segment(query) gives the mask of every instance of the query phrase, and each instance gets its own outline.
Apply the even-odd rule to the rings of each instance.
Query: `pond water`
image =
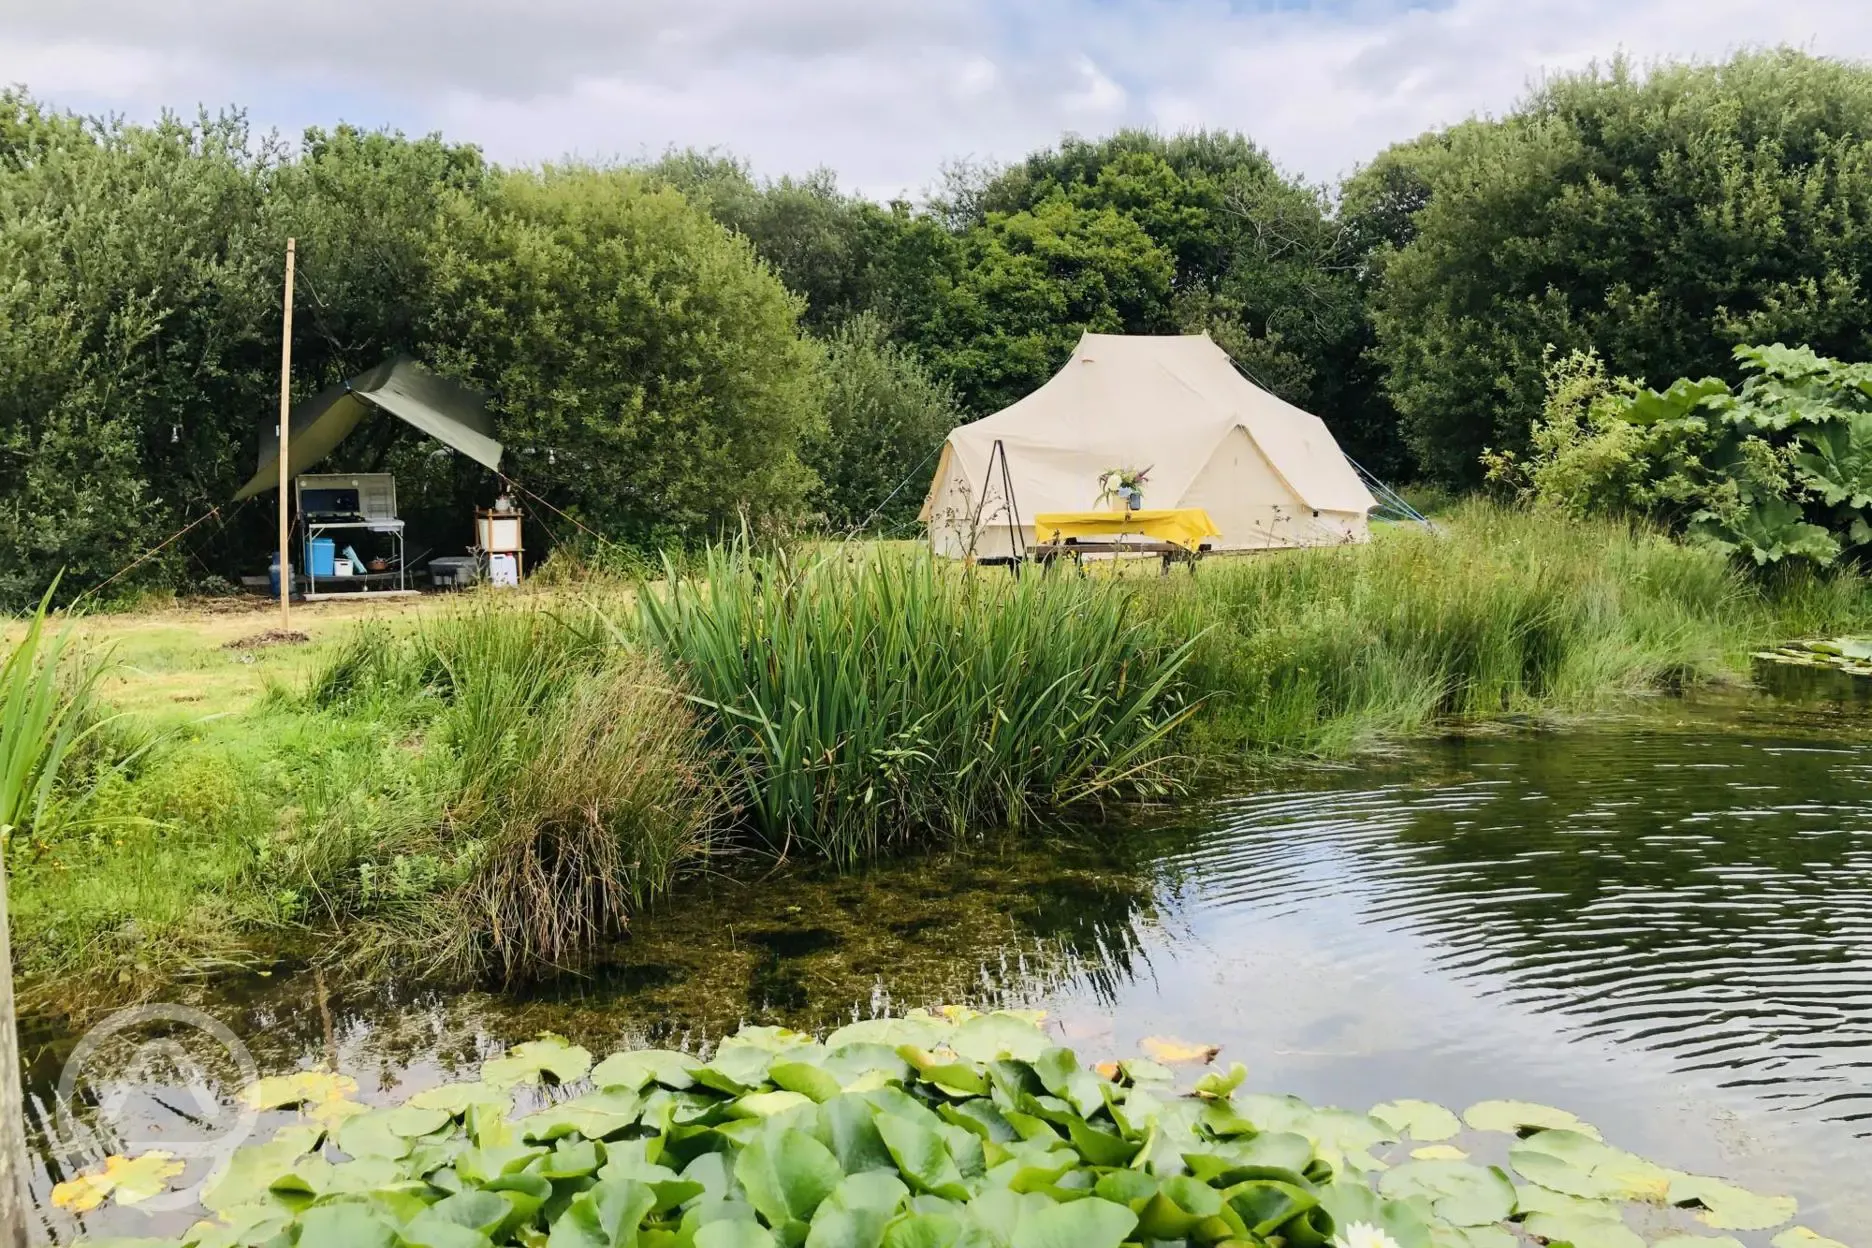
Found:
[[[1061,1037],[1091,1057],[1132,1053],[1147,1034],[1213,1043],[1251,1068],[1250,1086],[1358,1108],[1399,1096],[1463,1106],[1490,1096],[1534,1100],[1575,1110],[1615,1142],[1662,1163],[1801,1197],[1804,1223],[1852,1242],[1872,1220],[1872,747],[1861,710],[1759,697],[1698,705],[1681,703],[1567,732],[1516,731],[1427,744],[1379,762],[1291,773],[1247,795],[1211,801],[1097,837],[982,847],[839,877],[808,872],[706,879],[648,919],[602,975],[526,994],[441,994],[399,985],[362,991],[292,968],[207,982],[168,994],[225,1022],[268,1073],[330,1059],[361,1082],[365,1099],[390,1099],[458,1075],[498,1047],[551,1028],[602,1052],[636,1042],[700,1046],[747,1020],[818,1029],[876,1012],[949,1002],[1038,1006]],[[151,1068],[146,1045],[131,1076],[94,1084],[114,1123],[136,1122],[143,1145],[207,1129],[236,1076],[206,1060],[182,1077]],[[113,1142],[52,1129],[47,1109],[79,1034],[65,1019],[25,1019],[31,1125],[42,1153],[35,1194]],[[112,1211],[91,1219],[91,1232],[147,1233],[188,1219]],[[67,1215],[45,1213],[47,1230],[65,1239],[77,1232]],[[77,1135],[83,1147],[63,1157],[47,1141]]]

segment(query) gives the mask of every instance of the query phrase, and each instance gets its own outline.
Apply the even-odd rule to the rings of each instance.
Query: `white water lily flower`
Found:
[[[1399,1244],[1379,1226],[1361,1222],[1352,1222],[1332,1242],[1335,1248],[1400,1248]]]

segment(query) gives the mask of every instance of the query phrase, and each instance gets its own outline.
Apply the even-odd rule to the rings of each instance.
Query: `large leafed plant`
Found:
[[[1746,377],[1733,389],[1719,378],[1681,379],[1661,391],[1608,375],[1595,353],[1576,353],[1550,366],[1548,402],[1526,458],[1504,453],[1484,454],[1492,479],[1577,513],[1629,513],[1662,520],[1694,541],[1751,559],[1760,566],[1796,557],[1827,566],[1872,544],[1872,363],[1850,363],[1821,357],[1807,347],[1739,346],[1734,354]]]

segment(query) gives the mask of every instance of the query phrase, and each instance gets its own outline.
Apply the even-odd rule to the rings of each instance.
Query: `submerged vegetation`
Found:
[[[267,1077],[240,1091],[255,1110],[301,1109],[301,1120],[238,1152],[213,1175],[185,1175],[185,1163],[162,1151],[115,1159],[54,1189],[53,1204],[82,1214],[110,1199],[133,1207],[180,1179],[199,1183],[202,1219],[180,1236],[139,1243],[214,1248],[282,1242],[318,1248],[360,1245],[489,1248],[496,1244],[669,1248],[1109,1248],[1145,1243],[1319,1248],[1510,1248],[1525,1236],[1592,1248],[1644,1248],[1627,1216],[1641,1212],[1656,1244],[1724,1244],[1697,1231],[1760,1231],[1787,1225],[1797,1202],[1668,1168],[1606,1143],[1595,1128],[1561,1109],[1512,1101],[1481,1101],[1459,1116],[1434,1102],[1392,1101],[1361,1113],[1245,1090],[1241,1064],[1188,1081],[1146,1057],[1089,1065],[1022,1013],[951,1010],[853,1022],[819,1040],[781,1027],[744,1027],[707,1056],[657,1049],[618,1052],[595,1064],[589,1050],[548,1034],[481,1062],[478,1079],[421,1090],[399,1106],[370,1107],[351,1099],[356,1082],[319,1070]],[[1145,1050],[1174,1063],[1202,1063],[1215,1049],[1154,1036]],[[1832,1242],[1798,1226],[1774,1238],[1775,1248],[1824,1248]],[[542,1085],[573,1094],[542,1099]]]
[[[1470,502],[1443,515],[1440,530],[1388,529],[1371,545],[1208,561],[1194,577],[1114,565],[1017,578],[866,544],[766,553],[730,549],[631,592],[484,597],[411,626],[365,625],[328,649],[308,676],[235,713],[178,724],[127,761],[93,760],[80,778],[113,828],[76,824],[19,846],[16,931],[30,992],[83,973],[173,970],[316,933],[319,955],[368,969],[393,961],[450,978],[530,976],[583,963],[693,870],[793,856],[841,864],[1172,795],[1266,758],[1334,755],[1444,722],[1591,711],[1631,695],[1735,677],[1765,645],[1864,630],[1872,592],[1857,573],[1791,567],[1750,578],[1720,555],[1629,524]]]

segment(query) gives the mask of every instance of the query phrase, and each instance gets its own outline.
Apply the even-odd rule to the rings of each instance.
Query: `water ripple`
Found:
[[[1170,863],[1191,885],[1182,903],[1188,917],[1319,918],[1329,911],[1391,936],[1398,963],[1423,958],[1438,972],[1552,1018],[1565,1035],[1651,1051],[1681,1072],[1704,1074],[1780,1108],[1835,1120],[1872,1139],[1872,766],[1872,747],[1734,738],[1702,739],[1662,733],[1580,742],[1549,752],[1523,741],[1461,746],[1459,775],[1449,783],[1373,785],[1238,798],[1219,805],[1217,830]],[[1325,954],[1350,961],[1373,958],[1369,941],[1344,925],[1320,921]]]

